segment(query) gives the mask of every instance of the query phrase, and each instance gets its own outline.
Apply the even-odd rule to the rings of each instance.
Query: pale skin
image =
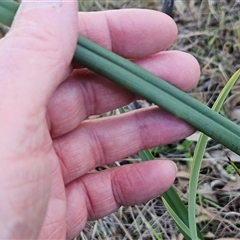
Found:
[[[107,80],[81,68],[74,71],[71,62],[76,44],[77,35],[81,34],[103,46],[133,61],[184,91],[191,89],[197,82],[199,75],[199,67],[196,60],[190,55],[176,51],[164,51],[176,40],[177,30],[175,23],[167,16],[159,12],[143,10],[127,10],[92,13],[81,13],[77,15],[77,2],[63,2],[60,7],[38,6],[32,1],[30,6],[24,1],[24,7],[18,12],[11,30],[6,37],[0,40],[0,188],[0,239],[11,239],[71,239],[83,229],[87,221],[101,218],[115,211],[122,205],[131,205],[141,203],[159,195],[172,185],[176,172],[174,164],[166,160],[158,160],[118,167],[96,173],[88,173],[96,167],[119,160],[140,150],[177,141],[193,133],[193,128],[163,110],[156,107],[138,110],[124,115],[98,119],[89,121],[85,119],[90,115],[103,113],[127,104],[139,97]]]

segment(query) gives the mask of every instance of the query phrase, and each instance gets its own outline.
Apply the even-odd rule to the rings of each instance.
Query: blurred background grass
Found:
[[[178,26],[179,32],[178,38],[171,49],[185,51],[195,56],[201,67],[201,75],[198,85],[188,93],[210,107],[211,107],[219,93],[230,77],[240,66],[240,1],[226,0],[175,0],[172,16]],[[198,200],[196,205],[197,211],[196,219],[205,239],[240,239],[240,181],[234,170],[227,162],[226,153],[230,156],[237,166],[240,167],[240,158],[217,143],[211,140],[208,145],[203,162],[199,181]],[[165,239],[178,240],[182,239],[159,197],[141,205],[126,207],[121,207],[118,212],[97,221],[88,222],[85,228],[76,239]],[[179,170],[174,186],[187,206],[188,196],[189,170],[193,153],[199,133],[196,133],[188,138],[170,145],[157,147],[151,150],[155,157],[169,158],[176,162]],[[146,8],[161,11],[163,7],[163,0],[139,0],[135,1],[127,0],[120,0],[116,1],[110,0],[89,0],[80,2],[84,11],[100,11],[125,8]],[[239,81],[232,90],[222,109],[221,114],[240,124],[240,86]],[[134,155],[116,163],[115,166],[141,161],[138,155]],[[151,104],[139,100],[138,107],[145,107]],[[131,104],[124,109],[130,110],[137,106]],[[114,111],[110,114],[118,114],[118,111]],[[101,167],[99,170],[112,166]]]

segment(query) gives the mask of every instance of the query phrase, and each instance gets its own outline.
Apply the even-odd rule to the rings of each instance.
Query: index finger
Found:
[[[130,58],[132,59],[145,57],[157,53],[166,49],[172,45],[176,38],[177,34],[177,28],[175,22],[167,15],[157,11],[138,9],[124,9],[122,10],[118,10],[98,12],[87,12],[89,13],[80,12],[78,16],[79,34],[104,47],[126,58]]]

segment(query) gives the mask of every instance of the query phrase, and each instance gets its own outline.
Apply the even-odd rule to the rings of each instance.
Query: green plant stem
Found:
[[[107,50],[88,40],[83,37],[79,37],[74,57],[74,60],[86,67],[102,75],[132,91],[140,95],[170,112],[179,118],[187,122],[194,127],[222,144],[236,153],[240,155],[240,128],[235,124],[213,111],[209,108],[178,89],[141,68],[129,61]],[[6,14],[6,9],[13,11],[11,16],[7,19],[13,19],[16,2],[12,7],[13,1],[9,0],[4,2],[4,4],[0,1],[0,22],[4,22],[1,12],[3,10]],[[7,24],[10,26],[10,22]]]
[[[188,206],[188,210],[189,226],[192,239],[196,238],[197,234],[196,215],[196,198],[198,182],[200,169],[201,167],[202,161],[207,144],[208,140],[208,136],[205,135],[201,133],[196,146],[194,153],[193,161],[191,167],[191,171],[189,183],[189,193]]]
[[[0,4],[0,22],[5,25],[10,27],[12,22],[14,18],[14,16],[19,6],[19,4],[13,1],[1,1]]]
[[[187,225],[183,222],[181,218],[179,218],[179,217],[164,198],[162,199],[165,206],[168,211],[172,217],[173,219],[177,219],[174,221],[178,223],[178,227],[180,227],[184,233],[184,239],[187,240],[193,240],[190,236],[190,231]],[[197,237],[195,238],[193,239],[195,240],[199,240],[201,239]]]
[[[162,200],[165,200],[172,210],[181,220],[188,228],[189,226],[188,215],[188,211],[185,205],[182,201],[174,188],[175,187],[170,187],[168,190],[161,195]],[[140,157],[143,161],[153,160],[155,158],[154,157],[150,151],[151,150],[143,150],[138,153]],[[189,236],[181,226],[181,224],[176,220],[178,219],[174,219],[175,222],[178,227],[179,230],[183,235],[185,239],[186,240],[191,240],[191,238]],[[197,230],[198,238],[202,240],[204,239],[202,235],[198,229]]]
[[[124,59],[116,54],[112,53],[82,37],[79,37],[74,59],[75,61],[104,76],[132,91],[142,96],[148,100],[164,108],[178,117],[189,123],[193,126],[234,151],[238,152],[240,155],[240,145],[238,144],[240,140],[240,129],[238,126],[222,116],[216,113],[209,108],[178,89],[141,68],[129,61]]]
[[[176,218],[174,218],[176,214],[187,227],[188,229],[189,224],[188,217],[188,213],[187,209],[185,205],[180,198],[175,189],[171,186],[166,192],[164,192],[161,196],[163,203],[167,203],[168,207],[174,212],[174,216],[173,216],[172,216],[180,232],[182,233],[185,238],[185,240],[191,240],[191,239],[182,226]],[[155,159],[153,155],[150,150],[143,150],[139,152],[138,153],[138,154],[142,161],[146,161],[153,160]],[[199,230],[198,231],[198,238],[202,240],[203,240],[203,238]],[[124,108],[119,108],[119,110],[121,114],[125,113],[125,112]],[[167,208],[166,204],[165,205]]]
[[[240,176],[240,170],[238,168],[231,159],[227,156],[228,160],[230,164],[234,169],[239,176]]]

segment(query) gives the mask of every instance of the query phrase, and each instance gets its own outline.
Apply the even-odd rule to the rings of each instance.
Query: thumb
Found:
[[[16,15],[10,31],[0,42],[0,96],[4,97],[5,104],[6,98],[11,99],[18,103],[24,99],[25,103],[30,100],[37,105],[37,102],[45,105],[50,95],[56,87],[67,75],[70,69],[70,65],[76,45],[77,37],[77,2],[74,0],[67,1],[59,0],[47,1],[49,0],[23,0]]]

